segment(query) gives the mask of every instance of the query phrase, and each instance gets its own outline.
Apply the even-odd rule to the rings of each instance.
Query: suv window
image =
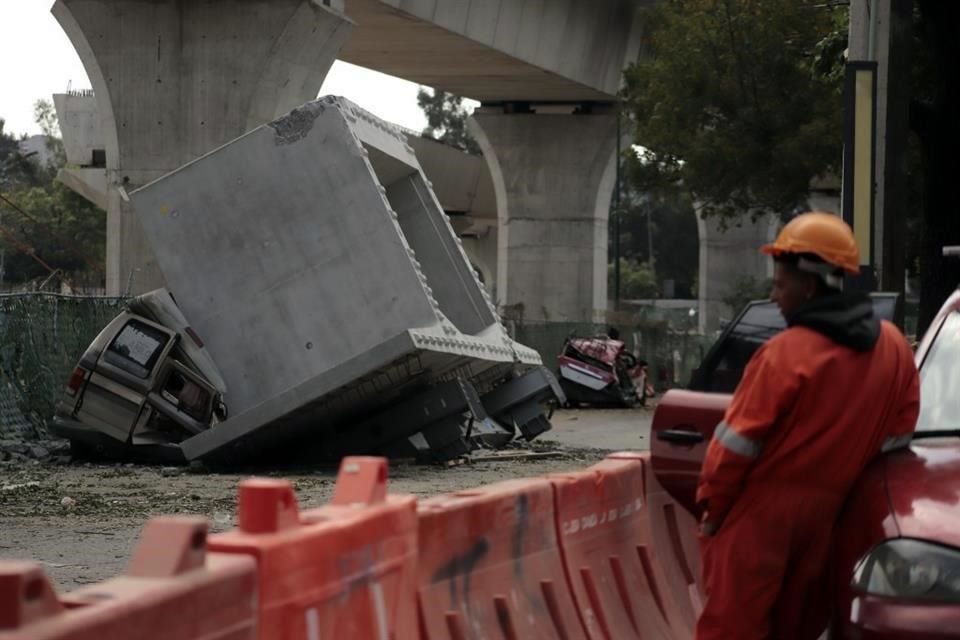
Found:
[[[704,358],[699,368],[694,372],[689,388],[696,391],[723,393],[733,393],[742,377],[745,367],[755,351],[764,343],[786,327],[785,321],[775,303],[768,301],[756,301],[748,304],[742,312],[721,335]],[[871,294],[874,311],[881,319],[892,321],[897,310],[898,295],[894,294]]]
[[[955,429],[960,415],[960,312],[952,311],[944,320],[920,368],[921,404],[916,430],[921,431],[944,430]]]
[[[169,339],[169,335],[160,330],[138,321],[130,320],[120,331],[106,350],[104,357],[106,361],[140,378],[145,379],[149,377]]]

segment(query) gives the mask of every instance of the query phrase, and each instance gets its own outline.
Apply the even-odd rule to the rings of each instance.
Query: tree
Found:
[[[52,164],[58,168],[66,165],[66,156],[56,113],[53,105],[49,100],[41,99],[34,102],[34,118],[46,138],[46,145],[53,158]]]
[[[645,182],[647,157],[642,158],[630,151],[623,165],[625,193],[621,198],[620,224],[621,234],[621,253],[623,257],[645,263],[653,267],[658,285],[662,287],[665,281],[670,280],[674,283],[674,297],[685,298],[694,296],[694,284],[697,276],[699,256],[699,235],[696,216],[689,194],[671,184],[652,185]]]
[[[647,186],[684,185],[705,215],[739,216],[789,212],[807,200],[811,179],[837,170],[841,157],[842,106],[839,79],[817,71],[818,44],[834,30],[838,12],[844,11],[819,0],[665,0],[648,10],[648,51],[625,71],[625,99],[635,121],[637,143],[649,150],[649,161],[638,180]]]
[[[5,206],[2,224],[15,234],[20,242],[30,247],[41,260],[51,267],[67,274],[89,271],[102,272],[105,252],[105,212],[75,193],[59,182],[52,182],[43,187],[35,187],[18,192],[15,197],[16,208]],[[24,282],[48,276],[49,272],[36,260],[25,252],[11,246],[8,240],[3,279],[8,282]]]
[[[28,157],[21,153],[19,144],[20,140],[4,131],[5,125],[4,119],[0,118],[0,192],[6,192],[22,188],[39,185],[43,180],[39,166]]]
[[[654,275],[648,264],[635,261],[630,259],[620,258],[621,274],[621,298],[626,299],[639,299],[652,298],[658,296],[658,290]],[[614,274],[614,263],[609,263],[608,268],[608,286],[612,291]]]
[[[637,141],[650,150],[650,160],[637,180],[652,189],[681,182],[704,207],[705,215],[735,216],[746,211],[786,213],[804,201],[810,178],[837,172],[842,138],[840,131],[841,101],[848,16],[846,3],[817,0],[664,0],[649,11],[649,45],[644,57],[626,71],[625,98],[637,125]],[[943,245],[960,245],[960,217],[953,184],[960,171],[960,118],[960,86],[953,77],[960,63],[960,41],[955,34],[960,21],[960,3],[937,0],[914,0],[909,121],[910,135],[902,163],[906,171],[909,208],[900,214],[906,216],[907,269],[920,275],[921,287],[918,334],[924,331],[960,280],[960,260],[942,257]]]
[[[466,121],[470,114],[463,105],[463,98],[447,92],[439,90],[430,91],[422,87],[418,90],[417,100],[418,104],[427,117],[428,125],[424,130],[424,135],[435,138],[445,143],[478,156],[482,151],[468,131]]]
[[[20,152],[19,140],[3,132],[3,119],[0,120],[0,213],[4,230],[0,243],[2,251],[2,276],[5,283],[21,283],[51,275],[44,264],[74,280],[78,274],[100,278],[104,267],[106,214],[55,179],[57,171],[63,165],[64,159],[55,112],[47,101],[38,101],[35,110],[36,121],[47,136],[54,160],[50,167],[42,167],[32,158]]]

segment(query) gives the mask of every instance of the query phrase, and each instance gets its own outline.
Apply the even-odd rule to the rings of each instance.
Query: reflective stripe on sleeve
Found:
[[[720,422],[715,430],[714,437],[720,444],[733,453],[750,458],[758,458],[762,450],[762,443],[750,439],[738,433],[725,422]]]
[[[905,447],[909,444],[912,439],[913,433],[888,438],[882,443],[881,451],[885,452]]]

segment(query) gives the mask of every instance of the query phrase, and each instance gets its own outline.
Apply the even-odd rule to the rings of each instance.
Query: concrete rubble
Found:
[[[563,394],[536,352],[512,340],[468,261],[462,247],[403,133],[343,98],[324,97],[260,127],[127,195],[178,308],[220,372],[229,417],[175,444],[184,459],[231,463],[275,457],[283,460],[328,458],[356,452],[424,456],[441,460],[464,454],[477,446],[502,447],[518,433],[529,440],[550,427],[546,415]]]

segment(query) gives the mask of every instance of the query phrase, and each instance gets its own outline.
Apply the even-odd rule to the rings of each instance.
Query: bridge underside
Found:
[[[567,6],[560,12],[537,3],[512,0],[456,3],[460,6],[445,6],[441,3],[369,0],[346,0],[346,12],[359,27],[340,53],[341,60],[484,102],[517,101],[570,102],[611,101],[618,85],[622,52],[610,84],[607,56],[581,56],[581,50],[589,47],[597,51],[609,46],[610,32],[604,33],[607,22],[593,17],[592,29],[584,29],[581,24],[599,9],[592,3],[557,3]],[[612,4],[607,11],[623,10],[625,3],[602,3],[598,5]],[[549,71],[550,66],[570,72],[570,77]],[[527,61],[543,59],[546,64],[538,65]],[[432,10],[423,6],[436,5]]]

